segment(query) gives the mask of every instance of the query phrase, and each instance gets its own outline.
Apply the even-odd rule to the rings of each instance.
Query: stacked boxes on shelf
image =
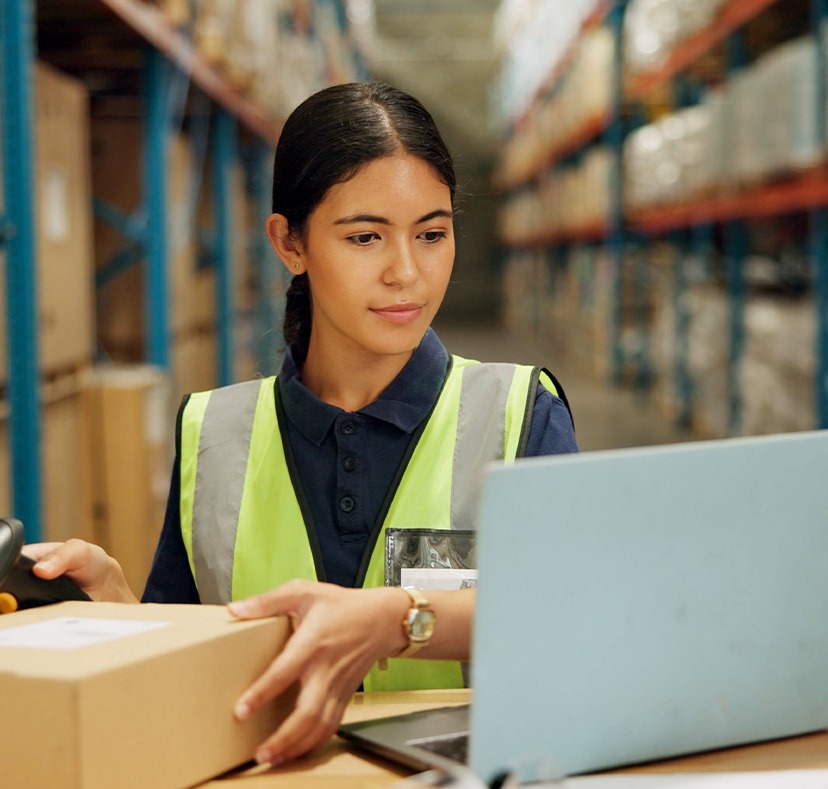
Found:
[[[502,67],[495,96],[496,108],[500,118],[511,124],[526,114],[535,98],[564,56],[576,43],[582,27],[600,6],[605,5],[604,0],[569,0],[564,14],[559,4],[530,2],[503,2],[495,18],[495,40],[502,59]]]
[[[38,255],[37,282],[40,319],[38,323],[42,396],[41,434],[43,482],[43,539],[63,540],[75,537],[93,541],[114,552],[139,592],[145,578],[163,516],[171,465],[172,429],[169,423],[165,377],[158,372],[122,374],[117,381],[92,367],[95,344],[94,273],[90,123],[87,91],[81,83],[41,63],[36,66],[36,147]],[[11,515],[10,460],[6,413],[0,427],[0,512]],[[128,169],[117,156],[108,175],[114,183],[124,179]],[[129,298],[122,303],[127,317],[131,315]],[[125,388],[124,375],[132,379]]]
[[[88,94],[81,83],[40,62],[35,69],[35,182],[37,243],[36,285],[38,296],[39,369],[43,407],[41,417],[44,536],[49,539],[63,539],[69,536],[88,536],[88,521],[85,517],[89,482],[83,460],[82,449],[85,426],[82,402],[83,373],[91,364],[94,348],[92,260],[92,230],[89,155]],[[0,509],[4,515],[11,514],[10,463],[7,414],[6,408],[0,427]],[[0,343],[2,383],[6,386],[6,337]],[[6,296],[0,293],[0,310],[5,310]],[[0,316],[0,327],[5,331],[6,315]]]
[[[722,87],[710,91],[700,104],[669,114],[631,134],[625,144],[626,201],[631,210],[690,200],[729,187],[754,184],[759,180],[794,173],[818,163],[825,149],[825,141],[817,140],[817,53],[813,37],[802,37],[775,48],[741,71]]]
[[[159,0],[159,5],[170,23],[191,38],[198,54],[211,65],[234,87],[275,118],[283,118],[304,98],[327,85],[356,79],[358,69],[353,42],[347,25],[340,15],[341,4],[333,0],[318,2],[309,0]]]
[[[502,208],[499,217],[500,236],[503,241],[514,245],[533,244],[564,234],[576,234],[604,227],[608,221],[612,159],[611,151],[605,146],[599,145],[587,151],[578,163],[546,172],[539,177],[533,186],[516,193]]]
[[[177,403],[183,393],[211,388],[216,385],[216,272],[207,244],[200,244],[200,234],[213,235],[213,194],[208,173],[201,174],[202,163],[195,163],[190,139],[184,134],[177,134],[168,147],[168,199],[167,249],[173,403]],[[96,196],[119,208],[125,215],[135,212],[141,201],[140,159],[142,134],[140,124],[127,120],[96,119],[92,125],[93,179]],[[108,359],[126,364],[144,360],[145,314],[142,263],[115,274],[98,288],[98,331],[100,346]],[[250,310],[253,297],[247,245],[252,232],[264,232],[259,228],[251,229],[249,204],[242,167],[235,167],[232,175],[233,234],[232,266],[235,276],[236,312]],[[95,259],[99,269],[106,267],[125,243],[122,233],[99,218],[95,224]],[[238,365],[237,376],[250,377],[254,366],[249,348],[244,348],[245,363]]]
[[[505,144],[498,176],[503,183],[513,183],[526,180],[543,167],[545,163],[556,158],[569,144],[573,136],[586,126],[601,123],[610,111],[613,44],[610,31],[604,28],[595,28],[585,36],[560,84],[553,94],[535,105],[517,128],[514,134]]]
[[[625,62],[631,73],[651,69],[659,65],[675,46],[712,23],[726,0],[630,0],[625,16]]]
[[[826,140],[821,138],[819,34],[828,40],[826,27],[808,32],[809,18],[777,4],[734,0],[630,0],[623,12],[623,72],[617,75],[609,30],[620,36],[621,5],[596,2],[573,9],[565,26],[572,41],[557,49],[543,79],[535,80],[532,95],[510,104],[502,95],[501,120],[511,127],[496,178],[504,193],[499,233],[508,251],[504,293],[510,323],[538,326],[553,343],[561,343],[573,362],[588,360],[599,374],[633,372],[641,382],[655,372],[655,393],[665,412],[686,419],[704,436],[808,429],[826,418],[814,391],[826,361],[815,323],[828,320],[816,312],[820,245],[808,244],[822,228],[812,211],[824,207]],[[604,113],[591,114],[580,99],[578,69],[594,50],[592,77],[606,103]],[[795,294],[786,291],[782,242],[793,246],[803,266]],[[520,249],[551,262],[551,273],[532,282]],[[544,12],[526,3],[526,17],[512,31],[515,41],[540,22]],[[751,281],[751,268],[761,255],[774,283],[769,287]],[[502,85],[513,84],[515,62],[528,63],[514,55],[504,71]],[[616,78],[623,89],[617,107],[609,87]],[[514,295],[535,289],[541,305]],[[603,355],[592,342],[602,332],[607,340]],[[599,34],[583,21],[605,19]],[[534,312],[518,316],[520,302],[530,303]],[[587,269],[595,279],[591,289],[584,287]],[[607,257],[607,275],[600,274],[602,255]],[[624,124],[611,124],[617,108]]]

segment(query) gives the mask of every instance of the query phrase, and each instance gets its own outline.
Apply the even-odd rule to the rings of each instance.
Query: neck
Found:
[[[389,356],[385,355],[358,354],[361,358],[344,358],[338,354],[332,358],[311,347],[301,373],[302,383],[322,400],[350,412],[357,411],[377,399],[400,372],[411,357],[414,351]]]

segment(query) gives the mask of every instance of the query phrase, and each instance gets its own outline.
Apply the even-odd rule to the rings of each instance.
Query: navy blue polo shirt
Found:
[[[404,368],[375,401],[356,412],[348,412],[320,400],[301,381],[300,372],[289,352],[277,380],[287,422],[288,439],[321,550],[326,581],[352,587],[371,532],[414,431],[428,415],[441,390],[451,357],[431,328]],[[200,603],[180,530],[180,463],[176,455],[164,525],[143,598],[144,602]],[[564,402],[539,386],[526,453],[527,457],[578,452],[572,422]]]

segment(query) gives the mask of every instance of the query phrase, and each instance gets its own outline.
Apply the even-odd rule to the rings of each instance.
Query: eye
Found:
[[[419,237],[427,243],[432,244],[437,242],[447,237],[447,233],[445,231],[437,230],[430,230],[422,232]]]
[[[352,243],[358,246],[367,246],[380,237],[377,234],[372,232],[366,232],[348,236],[347,240]]]

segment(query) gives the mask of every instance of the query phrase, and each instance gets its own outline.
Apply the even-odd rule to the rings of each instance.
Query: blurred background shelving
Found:
[[[0,323],[0,509],[24,519],[30,539],[83,536],[115,551],[140,586],[162,519],[169,478],[175,411],[182,394],[276,371],[282,354],[281,313],[287,280],[261,232],[269,207],[271,153],[284,118],[305,97],[325,85],[376,76],[418,96],[432,112],[454,152],[461,189],[455,273],[437,325],[457,352],[483,357],[531,347],[534,360],[605,389],[596,409],[635,397],[643,418],[701,438],[828,427],[828,170],[826,166],[827,0],[370,0],[2,0],[0,4],[2,165]]]
[[[278,363],[280,312],[286,284],[260,230],[269,211],[269,166],[282,119],[302,98],[329,84],[365,77],[365,70],[342,2],[138,0],[3,1],[2,8],[3,229],[4,293],[3,391],[7,414],[0,429],[4,467],[0,472],[0,504],[25,522],[29,539],[81,536],[109,545],[108,524],[125,487],[138,489],[136,519],[160,525],[168,480],[174,412],[182,394],[247,378]],[[126,408],[136,396],[145,403],[132,420],[119,420],[109,411]],[[104,490],[111,467],[130,468],[120,489]],[[105,450],[121,456],[95,469]],[[142,473],[138,461],[150,454],[156,458]],[[141,450],[128,448],[132,431]],[[121,433],[121,442],[110,441],[111,430]]]
[[[573,12],[572,33],[555,56],[547,53],[549,79],[535,73],[535,88],[515,103],[515,84],[529,81],[518,66],[551,18],[560,12],[544,4],[512,4],[526,15],[513,28],[500,90],[504,145],[496,180],[507,192],[499,224],[503,249],[506,323],[547,335],[560,356],[587,367],[591,374],[650,390],[668,417],[706,437],[828,427],[828,266],[825,92],[825,3],[820,0],[704,0],[617,0],[612,3],[585,2]]]

